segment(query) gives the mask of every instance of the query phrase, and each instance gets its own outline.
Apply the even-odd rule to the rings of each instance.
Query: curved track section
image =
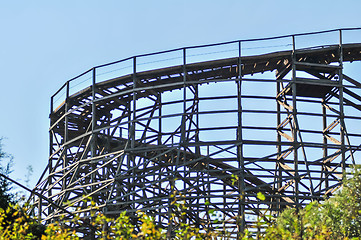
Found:
[[[187,63],[184,50],[183,64],[154,70],[137,71],[137,58],[133,58],[133,73],[99,82],[94,81],[98,68],[87,72],[93,76],[93,84],[73,94],[69,93],[69,81],[65,86],[66,100],[50,112],[50,154],[49,163],[35,190],[68,210],[84,218],[90,218],[91,203],[83,200],[91,198],[96,204],[96,208],[108,215],[115,216],[124,210],[136,220],[136,211],[141,210],[153,215],[158,224],[172,232],[180,222],[174,202],[181,201],[185,206],[188,221],[203,229],[225,229],[233,236],[246,227],[252,227],[257,218],[275,215],[286,206],[298,207],[332,194],[339,186],[343,170],[360,158],[361,135],[354,130],[361,120],[361,83],[344,73],[343,63],[361,60],[361,44],[343,44],[301,49],[296,49],[251,56],[244,56],[194,63]],[[47,202],[34,197],[39,216],[48,221],[67,214]],[[259,192],[263,193],[266,198],[257,198]]]

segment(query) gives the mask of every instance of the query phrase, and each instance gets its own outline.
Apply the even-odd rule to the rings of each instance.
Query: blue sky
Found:
[[[69,0],[57,1],[14,1],[0,1],[0,117],[0,135],[6,138],[3,142],[5,151],[14,156],[14,171],[11,177],[24,180],[27,165],[33,165],[34,171],[30,184],[34,185],[47,163],[48,149],[49,108],[51,95],[69,79],[94,66],[140,54],[187,46],[243,39],[266,37],[347,27],[361,27],[361,2],[354,0],[342,1],[312,1],[260,0],[256,1],[228,0],[218,1],[190,0],[120,1]]]

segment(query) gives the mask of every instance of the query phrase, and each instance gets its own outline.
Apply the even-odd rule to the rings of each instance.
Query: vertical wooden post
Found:
[[[92,71],[92,126],[91,131],[92,129],[91,140],[91,158],[94,158],[96,155],[96,133],[95,133],[97,122],[96,117],[97,119],[96,104],[95,100],[96,98],[96,68],[93,68]],[[93,193],[94,191],[94,187],[93,183],[95,182],[95,173],[91,173],[90,179],[91,183],[91,192]],[[94,229],[90,229],[90,236],[93,240],[95,238],[95,234]],[[95,166],[96,167],[94,163],[91,163],[90,169],[91,171],[95,170]],[[91,221],[92,221],[92,217],[90,216],[89,216]],[[93,200],[93,194],[92,197],[91,197]]]
[[[346,152],[345,145],[345,130],[344,113],[344,109],[343,88],[343,54],[342,35],[342,31],[340,28],[339,33],[339,67],[340,67],[338,71],[339,83],[339,109],[340,114],[339,119],[340,117],[340,133],[341,151],[342,161],[341,163],[342,171],[345,171],[346,167],[346,157],[345,150]]]
[[[323,131],[323,154],[324,162],[322,166],[321,179],[324,178],[325,180],[325,189],[329,188],[328,173],[327,167],[325,162],[326,158],[328,155],[328,150],[327,143],[328,143],[325,130],[327,127],[327,114],[326,107],[325,105],[327,104],[325,98],[323,98],[322,101],[322,113]],[[319,190],[320,192],[322,188],[322,184],[320,184],[319,186]]]
[[[136,65],[136,57],[133,57],[133,95],[132,118],[132,122],[131,139],[131,148],[133,149],[135,146],[135,136],[136,114],[136,107],[137,109],[136,100],[137,102],[136,93],[137,81],[136,74],[137,70]]]
[[[297,134],[298,130],[297,111],[297,99],[296,70],[296,48],[295,37],[293,34],[292,39],[292,92],[292,104],[293,110],[292,108],[293,124],[293,133],[292,131],[293,137],[292,135],[293,139],[294,165],[294,170],[295,190],[294,195],[295,193],[295,199],[296,207],[299,208],[299,184],[298,161],[298,143]]]
[[[69,99],[70,85],[70,81],[67,81],[66,86],[66,96],[64,108],[65,108],[64,113],[65,117],[64,126],[64,145],[63,164],[63,174],[67,173],[66,172],[67,161],[68,149],[67,143],[69,139],[68,140],[69,128],[68,130],[69,122],[69,118],[68,114],[69,108]],[[62,185],[62,189],[66,189],[66,178],[63,178]]]
[[[49,174],[48,181],[48,186],[51,186],[52,184],[52,178],[50,174],[52,173],[53,165],[52,159],[54,139],[53,138],[53,134],[54,134],[51,129],[49,132],[49,150],[48,169]],[[51,97],[50,116],[50,121],[51,125],[53,124],[52,117],[54,100],[54,96]],[[48,192],[48,196],[50,198],[52,195],[52,188],[49,188]],[[51,207],[49,207],[48,213],[49,215],[52,211]]]
[[[237,88],[237,98],[238,116],[237,139],[237,143],[238,141],[237,150],[238,168],[240,169],[240,173],[238,176],[239,201],[239,212],[237,216],[237,223],[239,230],[239,237],[242,235],[240,235],[245,229],[245,181],[244,174],[245,176],[244,165],[243,148],[242,125],[242,51],[241,40],[238,43],[238,79],[236,80]]]

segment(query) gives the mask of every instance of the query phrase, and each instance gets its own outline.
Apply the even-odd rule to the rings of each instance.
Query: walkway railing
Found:
[[[155,69],[206,61],[236,57],[256,55],[288,50],[320,47],[330,45],[339,45],[357,42],[361,42],[361,28],[344,28],[314,32],[253,39],[238,40],[220,43],[202,45],[179,48],[158,52],[138,55],[102,65],[96,66],[69,80],[51,97],[50,113],[51,113],[70,96],[81,90],[100,82],[117,77]],[[360,38],[360,41],[355,40]]]

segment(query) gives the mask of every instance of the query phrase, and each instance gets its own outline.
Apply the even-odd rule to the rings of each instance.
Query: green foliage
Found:
[[[29,209],[26,205],[21,207],[20,205],[10,205],[6,211],[0,208],[0,240],[7,239],[40,239],[44,240],[63,239],[76,240],[81,239],[75,230],[68,227],[70,224],[85,226],[82,220],[75,218],[71,220],[63,220],[59,222],[52,223],[45,226],[40,223],[37,218],[32,217],[27,214]],[[96,210],[92,212],[92,220],[88,226],[92,229],[95,238],[100,239],[113,239],[126,240],[130,239],[143,240],[161,240],[169,239],[166,230],[158,227],[152,217],[140,211],[137,212],[138,222],[133,224],[126,212],[122,212],[117,219],[109,218]],[[190,239],[198,240],[207,239],[217,239],[218,233],[214,232],[200,232],[199,228],[193,226],[186,222],[185,212],[187,209],[181,201],[174,201],[175,208],[180,210],[180,212],[176,212],[172,215],[172,219],[178,227],[174,232],[173,239],[177,240]]]
[[[352,177],[345,175],[343,186],[333,197],[321,203],[312,202],[302,209],[287,208],[272,224],[259,221],[258,226],[267,226],[264,232],[258,234],[256,238],[265,240],[276,239],[321,239],[325,240],[338,239],[361,239],[361,167],[354,167],[352,171]],[[68,228],[70,222],[64,221],[43,226],[35,219],[26,214],[27,210],[26,206],[11,205],[6,211],[0,208],[0,240],[5,239],[79,239],[77,232]],[[137,223],[132,222],[126,212],[121,213],[117,219],[108,218],[95,209],[95,204],[91,203],[95,210],[92,213],[92,219],[90,223],[96,238],[103,239],[151,239],[156,240],[168,239],[167,230],[158,227],[152,217],[142,212],[137,212],[138,219]],[[184,196],[175,191],[173,195],[171,220],[176,228],[172,239],[227,239],[225,228],[217,233],[217,229],[206,233],[201,231],[187,220],[187,213],[191,210],[185,205]],[[241,237],[242,240],[253,239],[254,235],[250,230],[246,230]],[[78,219],[69,220],[76,225],[84,225],[82,221]],[[262,193],[257,193],[257,198],[263,201],[266,197]],[[212,208],[207,211],[212,217],[217,212]],[[211,207],[211,203],[207,200],[204,205]]]
[[[342,188],[337,192],[335,196],[321,203],[316,202],[312,202],[302,209],[289,208],[283,211],[279,217],[265,231],[258,239],[321,239],[325,240],[332,239],[361,239],[361,168],[357,166],[352,169],[352,177],[345,175]],[[252,239],[251,235],[246,233],[244,239]]]
[[[7,239],[40,239],[44,232],[45,226],[41,225],[37,220],[31,217],[27,214],[28,206],[11,205],[5,210],[0,208],[0,240]]]
[[[5,209],[10,205],[8,204],[14,204],[15,202],[14,198],[15,200],[14,194],[10,193],[11,187],[11,183],[7,180],[4,178],[0,176],[0,208]],[[12,160],[12,156],[6,153],[2,150],[2,138],[0,138],[0,173],[6,175],[4,176],[8,176],[11,172]]]
[[[266,198],[263,193],[259,192],[257,194],[257,198],[262,201],[264,201]]]

